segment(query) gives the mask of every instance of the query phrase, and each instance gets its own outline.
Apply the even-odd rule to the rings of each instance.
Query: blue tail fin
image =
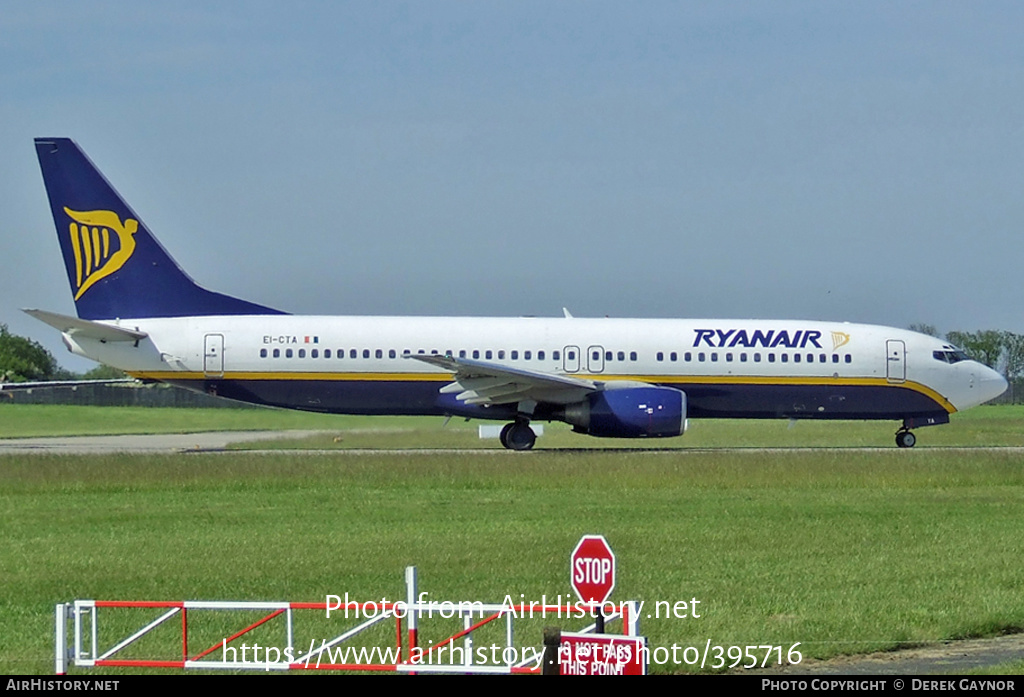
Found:
[[[182,270],[77,145],[67,138],[37,138],[35,144],[57,231],[78,316],[88,320],[224,315],[285,314],[276,310],[207,290],[199,286]]]

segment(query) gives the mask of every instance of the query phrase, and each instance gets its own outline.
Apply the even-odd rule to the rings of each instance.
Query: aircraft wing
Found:
[[[133,342],[146,338],[147,334],[144,332],[106,324],[36,309],[22,309],[25,313],[71,336],[79,336],[106,342],[126,341]]]
[[[547,373],[495,364],[481,361],[440,355],[410,354],[405,357],[413,358],[453,373],[453,382],[441,388],[440,392],[445,394],[456,393],[456,399],[470,405],[492,405],[516,403],[530,401],[560,404],[567,404],[582,400],[586,394],[602,389],[602,383],[586,379],[560,374]]]

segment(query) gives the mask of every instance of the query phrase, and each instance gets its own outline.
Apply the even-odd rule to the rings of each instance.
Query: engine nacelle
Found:
[[[686,427],[686,396],[684,392],[672,388],[651,386],[610,389],[590,394],[585,401],[566,405],[563,416],[565,421],[574,426],[574,431],[600,437],[638,438],[643,437],[669,437],[683,435]]]

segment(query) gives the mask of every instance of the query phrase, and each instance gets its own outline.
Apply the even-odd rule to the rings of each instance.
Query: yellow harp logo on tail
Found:
[[[136,245],[133,235],[138,231],[138,221],[130,218],[122,222],[114,212],[105,210],[89,211],[73,211],[64,206],[64,211],[72,220],[69,226],[70,239],[75,259],[75,297],[76,301],[95,283],[119,270],[133,254]],[[112,239],[111,231],[117,237]]]
[[[849,342],[851,337],[848,333],[832,331],[833,351],[835,351]]]

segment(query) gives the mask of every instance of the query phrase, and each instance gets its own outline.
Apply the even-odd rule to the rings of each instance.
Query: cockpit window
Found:
[[[933,358],[946,363],[953,364],[966,360],[970,360],[970,357],[963,351],[952,346],[944,346],[942,350],[937,350],[933,351]]]

